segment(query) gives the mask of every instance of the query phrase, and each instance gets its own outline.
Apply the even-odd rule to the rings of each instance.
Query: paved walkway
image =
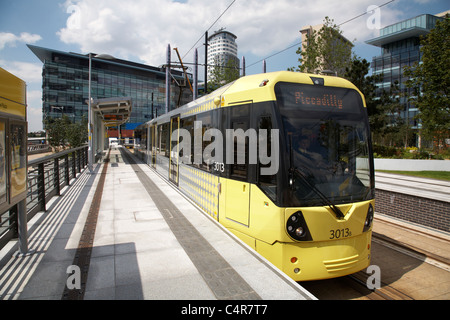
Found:
[[[235,298],[295,300],[313,298],[298,285],[253,251],[249,249],[220,225],[205,215],[145,165],[131,163],[117,150],[112,150],[105,178],[105,183],[95,230],[84,299],[169,299],[210,300]],[[38,214],[29,224],[29,247],[36,253],[22,258],[10,258],[14,245],[2,250],[5,263],[0,269],[0,299],[62,299],[69,274],[67,270],[73,263],[84,229],[96,188],[104,165],[97,165],[94,175],[84,171],[70,188],[62,189],[63,196],[54,198],[48,205],[48,212]],[[387,240],[403,244],[419,252],[429,252],[440,261],[450,261],[450,234],[426,228],[382,215],[376,213],[373,232]],[[408,186],[407,179],[377,173],[377,188],[381,183],[380,176],[389,185],[388,178],[397,186],[402,182]],[[170,199],[167,209],[162,209],[163,196]],[[155,184],[154,193],[145,189],[151,183]],[[189,227],[174,232],[180,223]],[[191,243],[182,237],[185,232],[188,239],[195,238]],[[442,188],[432,180],[434,187]],[[232,280],[225,281],[227,273]],[[211,266],[220,272],[210,271]],[[236,282],[244,286],[235,286]]]
[[[87,279],[83,299],[142,299],[197,300],[233,299],[294,300],[314,299],[314,297],[217,223],[205,215],[145,165],[132,163],[123,158],[120,149],[111,151],[111,159],[104,177],[105,181],[91,252]],[[79,240],[86,232],[86,221],[90,215],[91,205],[97,185],[102,175],[104,164],[96,166],[95,175],[84,171],[72,186],[64,191],[64,195],[48,205],[48,212],[36,216],[30,227],[29,248],[37,252],[27,257],[12,258],[0,271],[0,298],[5,299],[62,299],[68,278],[75,256],[80,254]],[[143,180],[156,186],[149,193],[143,185]],[[171,200],[165,204],[167,209],[160,207],[164,197]],[[70,285],[76,285],[75,277],[70,277]],[[176,231],[178,225],[183,228]]]

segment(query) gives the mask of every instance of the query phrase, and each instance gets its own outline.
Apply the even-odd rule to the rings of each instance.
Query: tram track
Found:
[[[404,242],[405,238],[399,237],[395,239],[379,232],[372,232],[372,263],[381,267],[381,280],[377,288],[368,289],[373,286],[371,275],[365,270],[340,278],[299,283],[319,299],[364,300],[406,300],[431,299],[435,296],[439,299],[448,297],[450,293],[425,294],[423,288],[441,286],[440,280],[445,283],[444,278],[439,278],[438,274],[446,276],[450,269],[450,259],[439,254],[433,246],[408,243]],[[408,230],[412,236],[420,234],[417,230],[383,220],[382,222],[399,229]],[[449,241],[445,236],[426,234],[428,241],[436,241],[446,245]],[[392,268],[393,264],[399,263],[402,259],[406,261],[396,269]],[[429,270],[435,270],[436,275],[430,275]],[[414,282],[414,286],[408,285],[407,281]],[[385,256],[389,251],[389,257]],[[408,272],[414,272],[411,276]],[[423,272],[418,270],[423,268]],[[433,283],[431,279],[435,279]]]
[[[367,299],[372,300],[415,300],[407,294],[400,291],[392,286],[382,282],[380,288],[368,289],[367,282],[369,275],[362,271],[359,272],[348,276],[347,277],[348,280],[354,282],[353,287],[359,292],[364,295]]]
[[[424,248],[421,248],[410,243],[406,243],[400,240],[394,239],[378,232],[372,232],[372,241],[412,257],[430,264],[450,272],[450,259],[448,258],[430,251]],[[417,230],[407,226],[384,220],[383,219],[382,223],[405,230],[414,234],[417,234]],[[434,241],[438,241],[446,243],[450,248],[450,240],[437,234],[432,234],[428,233],[425,237],[430,238]]]

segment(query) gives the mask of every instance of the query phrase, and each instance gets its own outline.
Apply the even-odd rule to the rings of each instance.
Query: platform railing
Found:
[[[47,210],[46,205],[54,195],[60,195],[61,191],[65,186],[69,185],[72,180],[87,167],[88,159],[88,146],[83,146],[33,160],[28,162],[28,186],[26,202],[26,206],[27,222],[33,218],[38,212]],[[18,236],[17,204],[5,212],[0,214],[0,249],[2,249],[10,240]]]

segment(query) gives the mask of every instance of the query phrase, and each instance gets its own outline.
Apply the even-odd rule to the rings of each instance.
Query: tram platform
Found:
[[[62,190],[62,196],[54,198],[47,206],[48,210],[37,215],[29,222],[29,248],[34,253],[21,257],[11,257],[17,249],[17,243],[12,243],[0,251],[0,300],[57,300],[70,298],[66,288],[69,275],[68,269],[80,253],[80,241],[88,231],[86,227],[101,177],[105,179],[101,200],[99,204],[94,237],[90,246],[89,263],[83,299],[88,300],[112,299],[155,300],[205,300],[240,299],[285,300],[301,300],[316,299],[297,283],[293,281],[217,223],[201,212],[188,200],[145,165],[131,163],[125,150],[118,148],[111,151],[107,171],[103,174],[106,163],[97,165],[93,175],[86,169],[70,187]],[[373,232],[379,238],[399,244],[441,263],[448,265],[450,260],[449,233],[425,227],[381,214],[376,213]],[[385,179],[396,179],[396,184],[403,183],[407,187],[412,187],[409,181],[382,173]],[[151,182],[156,186],[149,193],[146,189]],[[161,209],[161,203],[168,198],[167,208]],[[142,178],[152,180],[144,184]]]
[[[422,256],[423,260],[431,259],[435,261],[434,263],[441,265],[450,272],[450,233],[435,229],[422,226],[418,224],[403,220],[394,218],[380,213],[375,213],[373,231],[373,235],[381,239],[406,248]]]
[[[432,199],[444,202],[450,202],[450,182],[442,180],[424,178],[381,172],[376,172],[375,178],[376,184],[376,188],[383,190],[406,194],[419,197]]]
[[[29,225],[29,250],[33,254],[10,258],[0,269],[0,298],[6,300],[58,300],[63,299],[106,300],[259,300],[315,300],[313,296],[216,222],[198,210],[194,205],[147,166],[129,158],[129,152],[123,148],[111,149],[108,163],[97,164],[93,173],[85,170],[78,179],[48,206],[47,212],[36,215]],[[76,261],[81,265],[79,272],[81,281],[77,278]],[[98,189],[103,189],[99,200]],[[98,217],[92,216],[98,210]]]

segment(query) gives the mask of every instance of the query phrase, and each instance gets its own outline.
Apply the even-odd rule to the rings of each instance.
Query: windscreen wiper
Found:
[[[335,214],[337,218],[342,219],[345,217],[345,216],[339,208],[329,199],[315,186],[311,184],[302,172],[296,168],[294,168],[294,172],[301,178],[307,185],[312,190],[320,197],[323,202],[331,208]]]

